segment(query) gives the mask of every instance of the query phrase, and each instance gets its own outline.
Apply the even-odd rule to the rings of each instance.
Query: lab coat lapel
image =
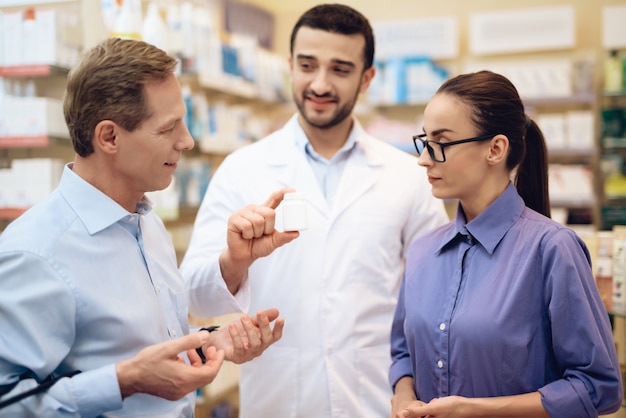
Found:
[[[333,219],[338,216],[351,205],[361,196],[374,186],[376,179],[376,174],[378,162],[376,157],[368,154],[367,140],[362,140],[357,148],[353,150],[353,154],[348,161],[341,179],[337,196],[337,199],[333,208]]]
[[[306,194],[309,204],[327,216],[330,209],[316,178],[312,168],[310,166],[303,151],[298,150],[295,145],[291,146],[285,146],[285,141],[293,142],[289,136],[291,133],[289,129],[285,129],[285,135],[283,135],[275,142],[271,153],[272,157],[269,163],[276,171],[276,177],[281,187],[291,187]]]

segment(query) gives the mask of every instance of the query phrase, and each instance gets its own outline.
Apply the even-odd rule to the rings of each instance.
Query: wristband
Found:
[[[218,325],[212,325],[214,326],[204,327],[200,328],[199,331],[207,331],[210,333],[215,331],[219,329],[221,327]],[[206,363],[206,358],[202,350],[202,346],[196,349],[196,351],[201,359],[203,365],[204,364]]]

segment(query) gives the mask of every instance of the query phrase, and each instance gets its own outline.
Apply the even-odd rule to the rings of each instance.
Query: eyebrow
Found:
[[[352,68],[355,68],[356,66],[353,62],[344,60],[337,59],[333,59],[330,61],[334,64],[343,65],[348,66]],[[315,56],[311,55],[302,54],[298,54],[296,57],[297,60],[312,60],[317,61],[317,59]]]
[[[443,133],[454,132],[453,130],[445,128],[441,128],[441,129],[434,130],[431,134],[431,136],[435,137],[436,136],[443,134]]]

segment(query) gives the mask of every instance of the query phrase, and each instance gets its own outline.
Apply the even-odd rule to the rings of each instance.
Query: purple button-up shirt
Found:
[[[467,224],[460,207],[456,220],[416,240],[408,255],[404,280],[392,330],[392,364],[389,375],[392,386],[403,376],[413,376],[417,398],[427,402],[434,398],[455,395],[470,397],[488,397],[540,392],[544,406],[552,417],[589,417],[618,410],[623,396],[621,378],[608,315],[602,304],[591,270],[589,253],[584,243],[573,231],[527,208],[511,183],[506,191],[477,218]]]

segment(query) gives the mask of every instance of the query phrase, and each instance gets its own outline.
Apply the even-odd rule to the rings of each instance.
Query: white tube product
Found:
[[[284,194],[284,199],[282,203],[283,207],[283,227],[284,231],[297,231],[306,230],[308,226],[307,207],[306,197],[301,193],[294,192]]]

